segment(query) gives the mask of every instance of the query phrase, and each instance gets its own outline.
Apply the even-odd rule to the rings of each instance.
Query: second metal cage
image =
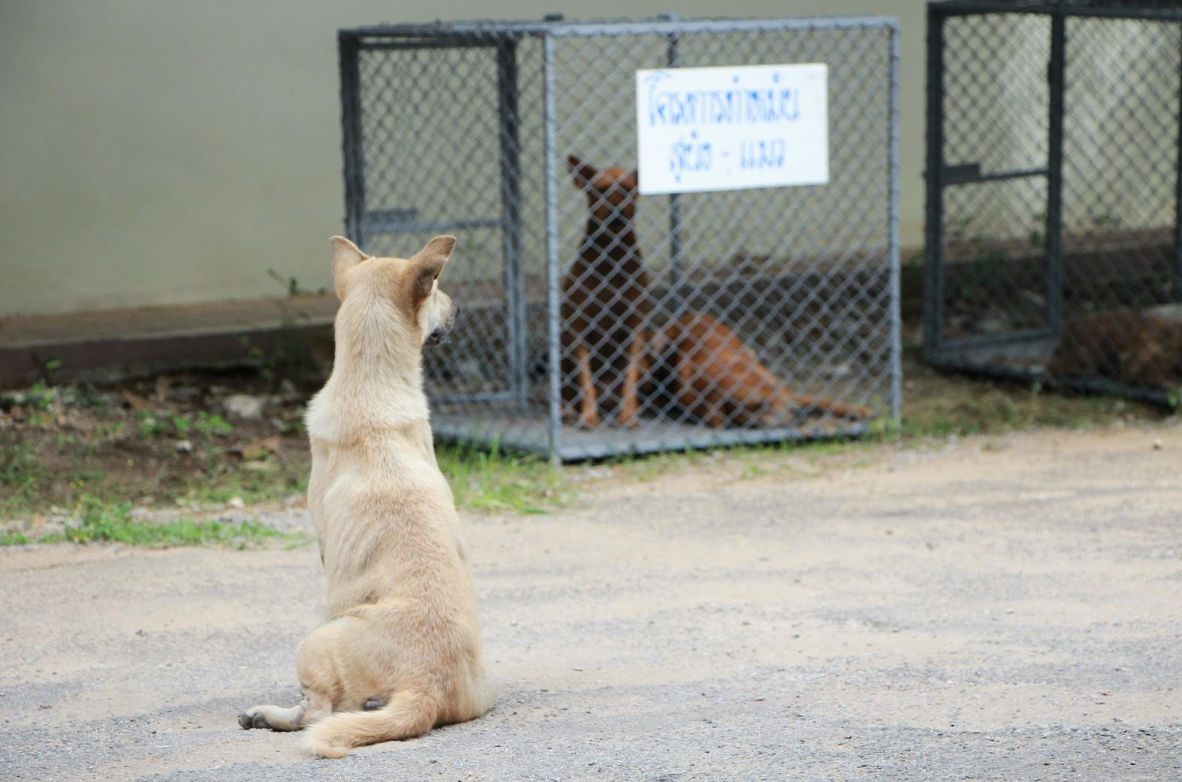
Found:
[[[1182,127],[1178,103],[1182,88],[1182,9],[1177,2],[1092,0],[951,0],[928,5],[927,212],[924,358],[938,367],[1119,394],[1165,404],[1177,404],[1182,378]]]

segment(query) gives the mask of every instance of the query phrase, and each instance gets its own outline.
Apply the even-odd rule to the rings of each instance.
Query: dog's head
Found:
[[[432,239],[417,253],[408,259],[369,256],[344,237],[334,236],[331,240],[333,250],[332,267],[335,292],[342,303],[341,311],[350,315],[351,323],[378,316],[387,322],[388,335],[359,335],[372,338],[395,337],[401,333],[413,339],[416,346],[430,346],[443,341],[454,320],[455,307],[450,297],[439,288],[437,280],[456,243],[454,236],[438,236]]]
[[[585,163],[578,157],[571,155],[568,159],[568,167],[577,188],[587,194],[589,207],[593,216],[604,224],[632,221],[635,214],[635,205],[638,194],[638,176],[637,171],[614,167],[599,169]]]

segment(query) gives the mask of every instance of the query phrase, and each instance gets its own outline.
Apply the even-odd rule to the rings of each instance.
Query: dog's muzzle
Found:
[[[458,308],[455,308],[446,322],[442,324],[431,332],[424,341],[424,347],[434,347],[446,343],[450,332],[455,322],[455,318]]]

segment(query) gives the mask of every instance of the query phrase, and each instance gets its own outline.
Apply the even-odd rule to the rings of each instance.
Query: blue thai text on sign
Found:
[[[636,73],[639,178],[640,192],[646,194],[744,189],[749,188],[825,184],[828,180],[827,65],[821,64],[778,65],[641,70]]]

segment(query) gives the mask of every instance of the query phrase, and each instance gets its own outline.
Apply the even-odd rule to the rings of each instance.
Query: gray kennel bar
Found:
[[[1179,97],[1182,92],[1182,6],[1174,0],[1043,0],[948,0],[928,3],[927,163],[924,360],[940,368],[1131,397],[1176,406],[1182,378],[1182,144]]]
[[[546,454],[556,462],[705,447],[863,434],[878,421],[897,419],[900,401],[897,205],[897,22],[884,18],[709,20],[659,19],[655,21],[476,23],[374,26],[339,31],[347,234],[369,253],[406,256],[438,232],[458,235],[457,251],[440,281],[461,308],[450,343],[428,351],[423,361],[436,436]],[[638,69],[794,64],[823,63],[828,67],[829,179],[822,185],[640,196],[628,235],[642,255],[649,281],[640,332],[645,359],[637,384],[640,415],[627,426],[609,421],[590,427],[572,414],[571,349],[564,345],[563,282],[592,231],[588,197],[576,187],[569,155],[599,169],[633,169],[637,164],[635,74]],[[696,401],[674,393],[661,369],[673,360],[656,348],[678,317],[700,313],[723,325],[758,363],[793,392],[870,412],[858,415],[806,404],[710,420],[694,413]],[[603,276],[582,285],[607,285]],[[608,372],[592,370],[598,383]]]

